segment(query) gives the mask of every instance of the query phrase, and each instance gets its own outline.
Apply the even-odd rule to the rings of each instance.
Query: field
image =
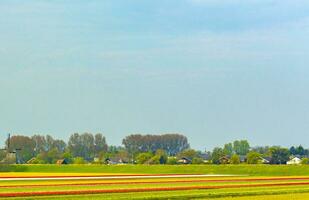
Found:
[[[232,199],[236,200],[253,199],[257,200],[268,199],[309,199],[309,175],[307,166],[294,166],[240,165],[236,166],[230,165],[223,166],[201,165],[173,166],[146,166],[138,165],[132,166],[128,165],[116,166],[74,165],[63,166],[51,165],[32,165],[18,166],[14,165],[1,170],[10,172],[0,172],[0,197],[6,199],[70,199],[74,200],[93,199],[209,199],[216,199],[223,200]]]

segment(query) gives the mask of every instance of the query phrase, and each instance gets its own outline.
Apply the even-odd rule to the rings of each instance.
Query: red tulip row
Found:
[[[252,178],[232,179],[207,179],[203,180],[199,179],[189,180],[170,180],[150,181],[136,181],[110,182],[112,181],[106,182],[98,182],[78,183],[69,183],[51,184],[22,185],[4,185],[0,186],[0,188],[16,188],[20,187],[25,188],[25,187],[30,188],[34,187],[51,186],[87,186],[108,185],[122,185],[143,184],[149,184],[170,183],[199,183],[206,182],[204,183],[211,182],[246,182],[251,181],[249,182],[258,181],[278,181],[283,180],[281,181],[302,180],[309,180],[309,177],[274,177],[270,178]]]
[[[262,187],[283,186],[290,186],[305,185],[309,185],[309,182],[293,182],[289,183],[266,183],[262,184],[234,185],[229,185],[207,186],[191,186],[171,187],[149,188],[139,188],[117,189],[111,189],[93,190],[89,190],[67,191],[59,191],[25,192],[4,193],[0,193],[0,197],[17,197],[38,196],[60,195],[72,195],[93,194],[114,193],[122,193],[143,192],[168,191],[190,190],[205,189],[215,189],[234,188],[255,187]]]

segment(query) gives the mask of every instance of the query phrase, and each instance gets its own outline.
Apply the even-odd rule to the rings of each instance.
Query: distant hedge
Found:
[[[22,172],[26,171],[27,167],[28,166],[22,165],[12,165],[4,164],[0,164],[0,172]]]

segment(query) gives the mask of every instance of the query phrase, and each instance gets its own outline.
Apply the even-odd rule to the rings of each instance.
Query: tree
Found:
[[[195,150],[191,149],[187,149],[181,152],[176,156],[179,158],[183,158],[183,157],[187,158],[191,160],[193,160],[193,158],[198,157],[198,154]]]
[[[69,152],[64,152],[62,156],[62,158],[66,160],[69,164],[72,163],[73,163],[73,157],[71,153]]]
[[[147,152],[143,153],[138,154],[137,158],[136,159],[137,163],[140,164],[144,164],[151,159],[153,155],[151,154],[153,153]]]
[[[289,159],[290,152],[289,151],[287,148],[277,147],[279,146],[275,146],[270,148],[271,162],[273,164],[286,164],[286,163]]]
[[[16,152],[16,156],[18,157],[19,162],[23,163],[24,162],[28,161],[30,159],[34,156],[34,153],[35,145],[33,141],[30,137],[26,136],[19,135],[15,135],[10,138],[10,147],[9,151],[12,152]],[[8,142],[9,141],[6,141],[6,145]]]
[[[177,164],[177,158],[175,157],[168,157],[167,164],[169,165],[173,165]]]
[[[89,161],[93,160],[94,157],[98,155],[100,151],[106,151],[107,149],[107,145],[105,139],[101,134],[97,134],[94,136],[93,134],[89,133],[85,133],[81,134],[77,133],[75,133],[70,136],[68,144],[68,149],[74,157],[83,157],[85,160]]]
[[[237,140],[233,142],[233,149],[236,154],[241,155],[245,155],[249,152],[250,148],[250,146],[247,140],[241,140],[239,141]]]
[[[198,157],[194,157],[192,160],[192,164],[204,164],[204,160],[203,159]]]
[[[265,156],[266,155],[270,154],[269,153],[269,146],[256,146],[258,147],[253,147],[252,150],[253,151]]]
[[[105,137],[100,133],[97,134],[93,137],[95,138],[94,142],[95,148],[95,152],[96,156],[101,152],[106,152],[108,148],[108,145],[107,145]]]
[[[230,160],[230,163],[233,164],[240,164],[240,157],[236,154],[232,155],[232,156]]]
[[[292,146],[289,150],[291,155],[297,155],[296,150],[294,146]]]
[[[46,149],[46,141],[45,136],[41,135],[34,135],[30,138],[33,140],[35,146],[34,150],[34,154],[36,155],[44,151],[48,151],[48,149]]]
[[[122,143],[125,147],[131,154],[135,154],[139,152],[150,152],[155,153],[157,149],[163,149],[169,155],[175,155],[180,152],[184,150],[189,148],[188,139],[184,136],[179,134],[175,134],[153,135],[144,135],[137,134],[133,135],[130,135],[124,138],[122,142]]]
[[[220,159],[224,156],[225,156],[224,150],[222,148],[216,147],[215,147],[212,152],[212,157],[211,155],[212,159],[212,163],[215,164],[220,164]]]
[[[6,153],[8,153],[4,150],[0,150],[0,162],[6,157]]]
[[[223,149],[225,154],[231,156],[233,155],[233,144],[232,143],[229,143],[225,144]]]
[[[253,151],[252,151],[248,153],[247,156],[247,163],[250,164],[258,164],[260,162],[261,158],[261,154],[257,152]]]
[[[74,159],[73,163],[76,164],[86,164],[87,163],[84,159],[83,157],[78,157],[74,158]]]
[[[308,164],[309,164],[309,159],[308,158],[304,158],[301,160],[301,164],[305,165]]]
[[[159,164],[166,164],[168,157],[166,153],[163,149],[158,149],[155,154],[155,156],[158,156],[159,160]]]
[[[52,149],[57,149],[58,152],[63,153],[65,152],[66,147],[66,143],[62,140],[56,139],[58,140],[54,140],[52,145]]]

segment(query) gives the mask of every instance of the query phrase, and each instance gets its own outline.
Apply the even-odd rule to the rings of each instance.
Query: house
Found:
[[[296,157],[293,158],[287,162],[287,165],[294,165],[301,164],[301,160],[302,161],[300,158]]]
[[[120,164],[124,164],[125,162],[124,163],[122,159],[112,158],[107,158],[106,160],[105,158],[105,163],[109,165]]]
[[[260,163],[263,164],[270,164],[271,160],[271,158],[269,157],[260,157]]]
[[[29,164],[33,164],[36,163],[37,159],[36,157],[33,157],[25,163]]]
[[[191,164],[192,162],[192,160],[188,158],[184,157],[183,157],[176,162],[179,164]]]
[[[223,156],[219,158],[220,165],[221,164],[228,164],[230,161],[230,157],[228,156]]]
[[[66,159],[60,159],[56,161],[56,164],[61,165],[69,164],[68,163]]]

